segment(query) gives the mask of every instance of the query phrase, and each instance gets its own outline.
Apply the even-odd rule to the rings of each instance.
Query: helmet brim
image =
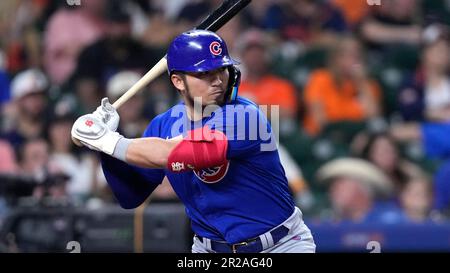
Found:
[[[182,72],[202,72],[214,70],[218,69],[222,67],[225,67],[233,65],[238,65],[241,63],[237,61],[228,56],[224,56],[221,58],[219,58],[211,60],[203,60],[183,69]]]

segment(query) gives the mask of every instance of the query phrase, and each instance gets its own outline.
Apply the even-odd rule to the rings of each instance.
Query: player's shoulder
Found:
[[[234,101],[225,105],[220,109],[218,113],[222,113],[222,115],[216,115],[214,119],[216,120],[221,118],[222,116],[226,118],[224,120],[228,124],[232,121],[236,122],[241,121],[248,123],[266,121],[264,112],[264,108],[260,109],[260,107],[252,101],[246,98],[240,97],[238,96]]]
[[[234,107],[238,106],[242,106],[246,107],[250,109],[257,110],[259,109],[257,104],[252,101],[249,99],[239,96],[237,96],[235,100],[231,103],[230,103],[225,106],[234,106]]]
[[[252,101],[248,99],[243,97],[237,96],[235,100],[233,102],[229,103],[228,103],[222,107],[222,111],[224,112],[227,119],[234,117],[236,114],[238,117],[242,117],[242,115],[247,114],[252,116],[257,117],[265,116],[263,110],[265,109],[261,109],[257,104]]]
[[[237,96],[235,102],[237,104],[249,105],[253,105],[253,106],[257,107],[256,103],[255,103],[249,99],[239,96]]]

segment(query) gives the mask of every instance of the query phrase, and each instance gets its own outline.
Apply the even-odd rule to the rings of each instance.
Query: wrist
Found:
[[[131,144],[132,140],[124,137],[123,137],[118,140],[116,145],[115,146],[114,151],[112,154],[112,156],[122,161],[126,162],[126,157],[129,145]]]
[[[103,152],[112,156],[120,139],[124,138],[123,136],[116,132],[114,132],[108,131],[104,136],[101,141],[102,141],[101,149],[102,151]]]

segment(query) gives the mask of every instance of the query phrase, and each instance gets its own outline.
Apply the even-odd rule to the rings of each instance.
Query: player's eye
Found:
[[[197,78],[202,78],[208,76],[210,73],[210,71],[203,71],[205,72],[201,72],[189,73],[193,76]]]
[[[222,67],[215,70],[211,70],[209,71],[199,72],[191,73],[192,76],[199,78],[203,78],[208,77],[217,73],[223,73],[225,71],[226,67]]]

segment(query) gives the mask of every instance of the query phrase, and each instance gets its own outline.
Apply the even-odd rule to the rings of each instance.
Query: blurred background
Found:
[[[243,78],[239,93],[260,105],[280,105],[280,154],[292,193],[315,237],[318,251],[346,251],[369,252],[368,242],[374,241],[385,251],[450,251],[450,0],[397,0],[256,0],[218,32],[227,42],[231,55],[240,60]],[[154,65],[165,53],[167,46],[176,35],[193,27],[223,1],[213,0],[2,0],[0,7],[0,252],[73,252],[70,241],[78,242],[83,252],[189,252],[192,236],[183,208],[166,180],[145,204],[135,210],[124,210],[118,206],[105,181],[97,154],[74,146],[70,139],[71,125],[77,116],[94,111],[105,95],[113,102]],[[164,74],[120,108],[120,132],[127,137],[139,137],[152,118],[180,100]]]

